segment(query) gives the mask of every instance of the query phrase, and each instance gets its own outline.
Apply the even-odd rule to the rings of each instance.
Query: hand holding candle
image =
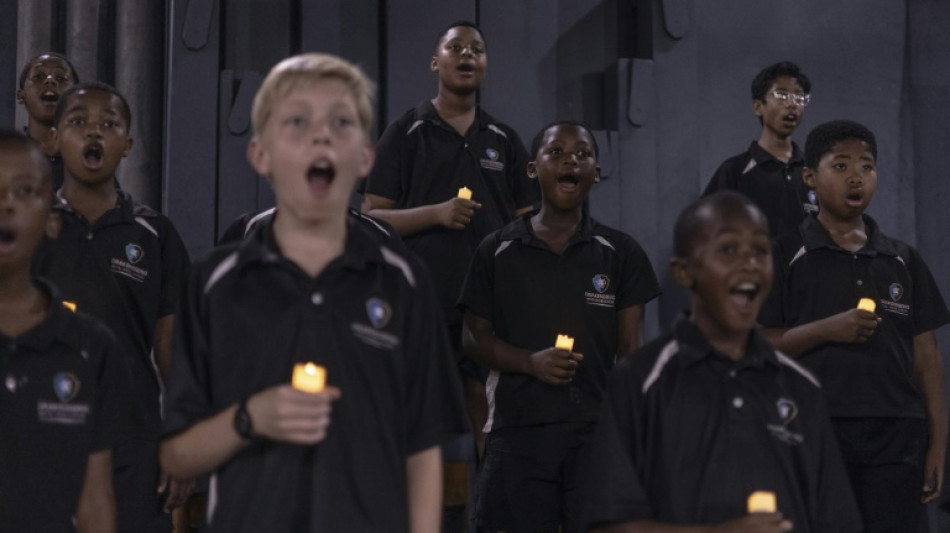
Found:
[[[324,390],[326,379],[326,369],[309,361],[308,363],[299,363],[295,364],[292,380],[292,384],[295,389],[310,393],[318,393]]]
[[[458,197],[463,199],[470,200],[472,199],[472,191],[466,187],[461,187],[458,192]]]
[[[747,504],[747,509],[750,514],[759,512],[770,513],[776,512],[776,498],[774,493],[770,491],[755,491],[748,497]]]

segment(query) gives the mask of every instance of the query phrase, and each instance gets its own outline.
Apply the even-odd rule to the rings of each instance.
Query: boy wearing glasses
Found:
[[[760,138],[752,143],[747,151],[728,159],[721,164],[703,193],[704,197],[723,189],[737,190],[753,200],[768,218],[770,233],[773,237],[796,229],[806,214],[819,211],[814,193],[802,182],[803,153],[790,138],[801,122],[805,108],[810,99],[811,83],[796,64],[789,62],[780,62],[764,68],[754,79],[751,85],[753,103],[752,107],[762,126]]]

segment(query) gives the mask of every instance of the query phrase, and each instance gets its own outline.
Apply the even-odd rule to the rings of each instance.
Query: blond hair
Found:
[[[272,68],[256,93],[252,108],[252,124],[255,136],[263,132],[277,102],[302,84],[331,79],[339,80],[347,86],[357,105],[357,110],[361,127],[368,135],[374,119],[373,102],[375,91],[375,85],[359,67],[334,55],[318,53],[306,53],[286,58]]]

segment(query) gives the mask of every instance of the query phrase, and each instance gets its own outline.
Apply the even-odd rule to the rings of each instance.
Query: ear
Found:
[[[757,98],[753,100],[752,106],[754,114],[758,117],[762,117],[764,112],[763,109],[765,102]]]
[[[694,280],[689,270],[688,260],[686,258],[674,257],[669,260],[669,269],[671,276],[675,283],[687,289],[691,289],[694,284]]]
[[[19,104],[24,104],[23,90],[21,89],[17,89],[16,94],[16,102]]]
[[[535,179],[537,178],[536,169],[536,165],[534,161],[532,161],[527,164],[527,176],[530,178]]]
[[[133,140],[131,137],[127,137],[126,141],[126,145],[123,150],[122,155],[123,158],[127,157],[131,150],[133,145]]]
[[[58,237],[62,224],[62,219],[61,214],[57,211],[54,210],[49,213],[46,223],[45,232],[46,237],[52,240]]]
[[[598,184],[601,180],[601,168],[598,164],[595,168],[595,173],[594,182]]]
[[[806,166],[802,168],[802,178],[804,183],[810,188],[815,189],[815,178],[814,171],[810,168]]]
[[[264,148],[259,137],[254,136],[249,143],[247,149],[247,158],[249,162],[258,174],[269,179],[270,173],[270,158],[269,154]]]
[[[438,63],[437,58],[436,56],[432,56],[430,60],[430,65],[429,67],[431,72],[437,72],[438,70]]]
[[[359,178],[366,178],[371,170],[375,160],[375,148],[368,141],[361,150],[361,165],[359,171]]]

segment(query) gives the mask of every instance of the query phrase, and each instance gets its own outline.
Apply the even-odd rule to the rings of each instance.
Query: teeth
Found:
[[[330,166],[329,162],[325,161],[320,161],[314,164],[315,168],[323,170],[326,169],[330,168]]]
[[[737,290],[742,291],[752,292],[757,290],[757,284],[750,282],[744,282],[739,284],[736,288]]]

